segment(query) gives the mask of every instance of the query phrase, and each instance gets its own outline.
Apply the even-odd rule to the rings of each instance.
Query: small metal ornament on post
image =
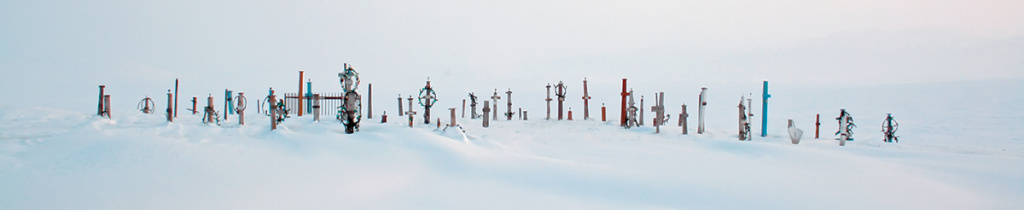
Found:
[[[149,97],[147,96],[139,102],[136,108],[146,114],[152,114],[155,108],[155,102]]]
[[[882,128],[882,132],[884,135],[883,141],[886,142],[891,143],[895,142],[898,143],[898,136],[895,135],[895,133],[898,129],[899,125],[893,118],[891,113],[887,113],[887,118],[883,121]]]
[[[436,94],[432,88],[428,79],[424,88],[420,90],[419,99],[419,104],[424,107],[424,124],[430,124],[429,117],[430,119],[430,109],[436,102],[438,100]]]

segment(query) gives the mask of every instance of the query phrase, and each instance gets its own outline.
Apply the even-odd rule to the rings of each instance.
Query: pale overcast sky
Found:
[[[428,76],[447,89],[441,97],[461,99],[468,91],[482,92],[498,89],[529,89],[529,94],[543,94],[542,84],[566,80],[578,92],[582,77],[589,77],[602,89],[614,91],[617,80],[624,77],[647,85],[650,91],[678,83],[689,89],[712,84],[741,83],[757,88],[762,79],[791,84],[869,85],[1016,78],[1024,78],[1024,1],[603,1],[524,0],[514,1],[176,1],[0,1],[0,67],[6,76],[0,77],[0,97],[28,98],[43,104],[54,100],[40,95],[66,93],[74,104],[93,100],[97,83],[114,86],[126,102],[163,94],[177,77],[187,81],[188,95],[215,94],[225,88],[262,92],[272,85],[293,93],[298,71],[303,69],[321,91],[337,91],[336,74],[344,63],[351,63],[362,73],[364,82],[374,82],[382,94],[414,94]]]

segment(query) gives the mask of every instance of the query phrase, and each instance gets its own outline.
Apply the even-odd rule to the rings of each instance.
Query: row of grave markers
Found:
[[[346,133],[353,133],[358,130],[358,125],[361,118],[361,95],[355,92],[359,82],[358,73],[346,64],[343,72],[338,75],[344,92],[342,96],[323,96],[312,93],[312,82],[307,80],[305,94],[303,90],[303,71],[299,71],[299,88],[298,94],[287,95],[279,100],[272,88],[268,91],[268,96],[260,103],[257,112],[264,112],[271,117],[271,128],[276,129],[277,125],[289,116],[285,100],[289,99],[298,103],[296,115],[302,116],[304,112],[314,114],[314,121],[319,121],[321,100],[340,100],[337,119],[346,126]],[[203,107],[203,123],[219,124],[223,113],[223,120],[228,122],[228,115],[237,113],[240,126],[244,124],[244,112],[247,102],[243,92],[238,92],[236,97],[232,90],[225,89],[224,111],[219,113],[214,108],[214,99],[211,93],[207,100],[207,106]],[[643,125],[644,99],[640,97],[640,107],[636,106],[633,90],[627,88],[627,79],[623,78],[621,96],[620,127],[629,128]],[[470,118],[483,117],[482,127],[489,127],[490,119],[498,120],[498,102],[501,98],[496,88],[489,101],[484,99],[483,116],[476,113],[477,97],[473,92],[469,93],[471,112]],[[546,119],[551,120],[551,100],[557,100],[557,120],[564,120],[563,103],[566,99],[567,86],[560,80],[556,85],[546,84],[547,95],[545,99],[547,106]],[[753,116],[752,109],[752,97],[741,97],[739,105],[739,127],[738,138],[742,141],[752,139],[749,119]],[[424,107],[423,114],[423,124],[430,124],[430,110],[438,100],[428,78],[424,88],[419,91],[419,105]],[[650,111],[656,113],[653,121],[656,133],[660,133],[662,127],[670,120],[670,115],[665,114],[664,92],[657,92],[655,96],[655,105],[650,107]],[[836,132],[841,146],[853,138],[852,128],[856,127],[851,115],[842,108],[838,118],[840,130]],[[178,81],[176,78],[174,92],[168,90],[166,117],[168,122],[172,122],[177,116],[177,100]],[[705,133],[705,112],[707,88],[702,86],[699,96],[697,134]],[[898,125],[889,113],[883,124],[884,142],[899,141],[895,135]],[[768,100],[771,96],[768,92],[768,81],[763,81],[761,137],[766,137],[767,113]],[[98,115],[110,118],[110,95],[104,94],[105,85],[100,85]],[[420,113],[413,110],[413,96],[404,99],[408,101],[407,112],[402,109],[403,98],[399,94],[398,101],[399,116],[408,115],[410,128],[414,125],[414,116]],[[150,114],[155,112],[156,103],[148,96],[140,101],[137,108],[144,113]],[[688,129],[687,120],[689,116],[686,104],[681,104],[682,111],[678,116],[678,126],[682,127],[682,134],[687,134]],[[584,120],[590,120],[588,82],[585,77],[583,81]],[[514,115],[511,89],[505,92],[506,105],[505,120],[512,120]],[[802,130],[796,128],[790,118],[788,128],[790,136],[795,145],[799,142]],[[367,119],[372,119],[372,84],[368,84]],[[456,126],[456,108],[451,106],[449,126]],[[819,139],[820,113],[815,122],[815,139]],[[526,111],[518,109],[519,120],[528,120]],[[607,121],[606,108],[602,103],[601,112],[601,121]],[[192,114],[198,114],[196,97],[193,97]],[[462,118],[465,118],[466,99],[463,99]],[[382,115],[382,124],[387,122],[386,110]],[[551,98],[551,88],[554,86],[556,99]],[[568,112],[568,120],[572,120],[571,108]],[[440,128],[440,119],[436,124]]]

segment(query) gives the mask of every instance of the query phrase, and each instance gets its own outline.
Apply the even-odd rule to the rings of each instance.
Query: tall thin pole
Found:
[[[299,82],[298,93],[297,116],[302,116],[303,114],[303,102],[302,98],[304,94],[303,89],[303,79],[304,73],[303,71],[299,71]]]
[[[584,120],[588,120],[589,118],[589,99],[591,99],[591,98],[588,93],[587,79],[585,78],[583,82],[583,91],[584,93],[582,98],[584,101]]]
[[[766,80],[764,81],[763,82],[763,93],[762,98],[763,96],[762,112],[761,137],[766,137],[767,133],[767,127],[766,129],[767,121],[768,100],[771,96],[768,92],[768,81]]]
[[[368,92],[367,90],[368,100],[367,99],[368,108],[367,112],[368,116],[367,119],[372,119],[373,115],[372,108],[372,83],[369,83],[368,86]]]
[[[626,113],[626,97],[630,94],[626,91],[627,79],[623,77],[622,82],[622,91],[620,94],[622,99],[621,102],[620,109],[621,107],[620,116],[620,125],[623,126],[627,126]]]
[[[176,77],[175,83],[174,98],[174,108],[173,113],[175,119],[177,117],[178,109],[178,93],[179,81]]]

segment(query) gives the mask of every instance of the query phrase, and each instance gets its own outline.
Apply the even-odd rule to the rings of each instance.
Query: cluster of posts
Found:
[[[257,113],[263,113],[270,117],[271,129],[276,129],[279,124],[289,117],[290,110],[284,99],[297,101],[295,115],[314,114],[313,121],[319,121],[322,101],[331,100],[339,101],[336,118],[345,128],[346,134],[358,131],[362,115],[362,96],[356,91],[360,82],[357,72],[346,63],[343,72],[337,74],[343,91],[339,97],[312,93],[312,81],[306,81],[304,94],[303,85],[304,73],[299,70],[299,85],[298,94],[279,98],[271,87],[268,91],[268,95],[258,105]],[[207,104],[203,109],[203,123],[220,125],[222,121],[229,122],[229,115],[237,115],[239,125],[245,125],[244,112],[248,103],[244,93],[225,89],[223,112],[218,112],[214,106],[214,98],[211,93],[207,99]],[[423,124],[431,124],[431,109],[439,99],[428,78],[424,87],[420,89],[418,97],[409,96],[405,99],[408,105],[404,107],[402,94],[398,96],[398,116],[408,115],[408,126],[414,127],[414,116],[420,113],[413,109],[413,100],[418,99],[419,105],[423,107]],[[635,106],[635,92],[627,87],[627,79],[622,78],[622,86],[619,125],[627,129],[644,125],[644,97],[640,97],[639,107]],[[468,98],[471,119],[482,118],[482,127],[487,128],[492,120],[498,120],[498,101],[503,98],[495,88],[490,100],[483,100],[482,114],[477,112],[478,96],[470,91]],[[567,97],[567,87],[562,80],[555,85],[547,84],[546,111],[546,120],[552,120],[551,102],[557,99],[556,120],[573,120],[571,108],[564,113],[564,103]],[[754,115],[752,111],[752,97],[741,96],[738,106],[738,140],[747,141],[752,140],[751,119]],[[667,114],[664,92],[656,92],[653,105],[649,109],[654,113],[653,124],[656,133],[660,133],[662,127],[670,120],[671,114]],[[839,128],[836,134],[840,147],[853,140],[853,130],[856,126],[851,115],[845,109],[841,109],[838,118]],[[707,87],[701,87],[698,97],[697,134],[706,133],[705,122],[705,109],[707,105]],[[178,114],[178,82],[176,78],[174,89],[167,92],[166,120],[172,123]],[[528,120],[527,112],[521,109],[513,112],[512,90],[508,89],[505,93],[506,106],[505,119],[511,121],[517,116],[519,120]],[[768,92],[768,81],[764,81],[762,94],[761,137],[767,137],[768,100],[771,96]],[[895,132],[898,128],[898,124],[889,113],[882,126],[885,142],[899,142]],[[105,94],[105,85],[100,85],[99,103],[97,115],[110,118],[110,95]],[[590,120],[589,101],[593,99],[588,90],[588,80],[583,78],[583,120]],[[139,102],[137,109],[146,114],[153,114],[156,109],[156,102],[147,96]],[[678,118],[678,126],[682,128],[682,135],[688,134],[687,105],[683,103]],[[793,120],[789,119],[788,128],[793,144],[797,144],[803,131],[795,127]],[[367,118],[372,120],[372,84],[367,84]],[[459,126],[456,122],[456,108],[451,106],[448,127]],[[815,139],[819,139],[820,113],[815,121]],[[197,105],[197,97],[192,97],[192,115],[198,114]],[[601,121],[607,122],[606,107],[602,102],[601,113]],[[465,118],[467,99],[462,100],[462,117]],[[387,115],[385,111],[381,116],[381,123],[387,123]],[[555,98],[550,97],[554,87]],[[436,127],[441,127],[439,118]]]

